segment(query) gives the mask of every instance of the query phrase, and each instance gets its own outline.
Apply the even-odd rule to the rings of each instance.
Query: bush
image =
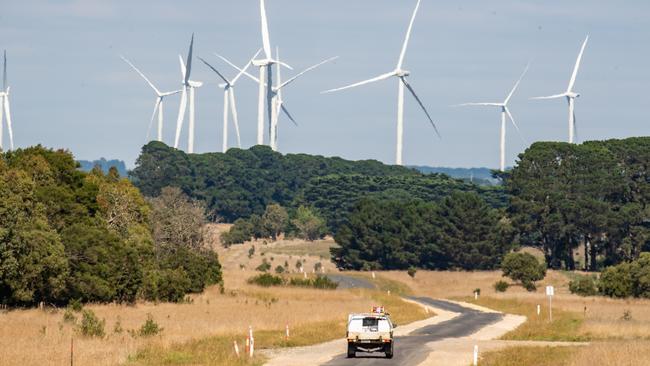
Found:
[[[248,281],[249,284],[253,284],[264,287],[279,286],[283,285],[285,282],[283,278],[279,276],[275,276],[269,273],[265,273],[251,278]]]
[[[625,263],[617,266],[608,267],[602,272],[598,286],[600,293],[606,296],[618,298],[623,298],[630,297],[634,295],[633,289],[632,266],[630,263]]]
[[[154,336],[162,332],[163,330],[154,320],[151,314],[147,314],[147,319],[143,325],[140,328],[137,333],[140,337],[147,337]]]
[[[546,272],[546,264],[540,263],[532,254],[519,252],[506,255],[501,264],[501,268],[504,276],[508,277],[514,281],[520,282],[528,291],[533,291],[536,289],[535,282],[544,279]]]
[[[318,262],[314,264],[314,271],[317,272],[321,272],[321,271],[323,267],[321,262]]]
[[[82,318],[81,322],[79,326],[79,330],[81,334],[87,337],[104,337],[105,333],[105,319],[99,319],[92,310],[82,310]]]
[[[248,253],[248,257],[249,259],[252,258],[255,253],[255,247],[253,244],[253,247],[252,245],[250,249],[249,247]]]
[[[502,280],[498,280],[493,286],[496,292],[506,292],[509,287],[509,284],[506,282]]]
[[[262,263],[256,268],[256,270],[262,272],[266,272],[270,270],[271,269],[271,265],[265,258]]]
[[[245,242],[250,240],[254,233],[253,226],[249,221],[243,219],[239,219],[234,222],[234,225],[230,229],[230,230],[221,234],[221,241],[223,246],[228,247],[234,244],[242,244]]]
[[[278,274],[281,274],[285,272],[285,268],[283,266],[279,265],[275,268],[275,272]]]
[[[288,285],[298,287],[309,287],[319,289],[335,289],[338,287],[338,283],[331,280],[327,277],[318,275],[315,279],[291,278]]]
[[[598,291],[597,279],[592,276],[577,276],[576,279],[569,282],[569,289],[571,293],[576,294],[582,296],[593,296],[597,295]]]
[[[70,308],[66,308],[63,315],[63,322],[65,323],[72,324],[76,324],[77,319],[72,309]]]
[[[408,275],[412,278],[414,278],[416,274],[417,270],[415,267],[410,267],[407,271]]]

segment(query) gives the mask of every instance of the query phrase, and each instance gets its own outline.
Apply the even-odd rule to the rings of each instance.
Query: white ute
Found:
[[[393,329],[396,325],[391,322],[389,314],[385,312],[383,307],[373,307],[372,312],[368,313],[357,313],[348,315],[348,320],[346,336],[347,340],[347,358],[354,358],[357,351],[366,352],[384,352],[387,358],[393,358]]]

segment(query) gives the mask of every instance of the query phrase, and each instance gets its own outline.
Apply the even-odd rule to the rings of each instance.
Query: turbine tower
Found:
[[[587,36],[583,43],[572,74],[567,91],[561,94],[542,97],[535,97],[530,99],[536,100],[557,99],[562,98],[566,98],[569,106],[569,143],[574,144],[575,136],[577,130],[576,126],[575,105],[575,99],[581,96],[573,90],[584,52],[590,36]]]
[[[6,51],[5,49],[3,60],[3,87],[0,93],[0,150],[4,149],[3,148],[3,116],[6,115],[8,133],[9,135],[10,149],[13,150],[14,146],[12,124],[9,99],[10,92],[10,88],[7,84],[7,62]]]
[[[500,103],[464,103],[457,106],[484,106],[497,107],[501,109],[501,120],[500,143],[500,171],[505,171],[506,162],[505,155],[506,126],[507,121],[505,117],[508,117],[513,125],[519,133],[521,135],[519,128],[514,119],[508,107],[508,104],[529,68],[528,64],[524,71],[504,101]]]
[[[425,113],[436,133],[440,138],[440,135],[434,122],[423,103],[407,80],[410,72],[402,69],[412,29],[421,1],[422,0],[418,0],[409,25],[398,62],[396,68],[392,71],[374,78],[343,87],[329,90],[322,93],[330,93],[352,88],[376,82],[394,77],[398,78],[398,95],[397,118],[397,132],[396,155],[396,165],[403,165],[403,143],[404,101],[405,87],[409,91]]]
[[[134,64],[124,57],[120,56],[122,60],[126,63],[144,79],[153,90],[156,95],[156,99],[153,112],[147,132],[147,141],[149,138],[149,134],[154,120],[158,115],[157,137],[157,141],[162,142],[163,126],[163,121],[164,99],[168,96],[174,95],[180,93],[182,90],[178,90],[170,92],[162,92],[143,74]]]
[[[259,84],[258,116],[257,141],[258,146],[264,144],[264,132],[265,112],[268,116],[269,123],[271,123],[272,117],[273,92],[272,87],[273,83],[272,66],[278,63],[290,69],[293,69],[288,65],[280,62],[272,58],[272,54],[268,22],[265,5],[265,0],[260,0],[261,24],[261,30],[264,55],[265,59],[255,60],[252,64],[260,69]]]
[[[174,148],[178,148],[179,144],[180,136],[187,106],[188,92],[189,94],[189,120],[188,143],[188,148],[187,153],[194,153],[195,104],[195,89],[201,87],[204,83],[190,80],[192,63],[193,44],[194,40],[194,33],[192,36],[187,59],[187,68],[182,58],[179,54],[180,67],[181,67],[183,89],[181,91],[181,99],[176,129],[175,137]]]
[[[228,129],[229,113],[231,113],[233,120],[237,138],[238,147],[241,148],[241,141],[238,121],[238,117],[236,105],[235,90],[234,88],[238,81],[261,51],[261,48],[245,66],[232,80],[229,80],[214,67],[205,60],[199,57],[200,60],[214,72],[215,72],[224,83],[219,85],[224,91],[223,129],[222,152],[226,154],[228,147]]]

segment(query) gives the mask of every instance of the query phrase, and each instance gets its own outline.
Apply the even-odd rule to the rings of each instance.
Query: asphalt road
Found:
[[[366,280],[360,278],[343,275],[333,274],[328,274],[327,277],[331,280],[339,284],[338,289],[362,288],[373,289],[375,288],[374,284]]]
[[[482,328],[501,320],[504,315],[493,313],[485,313],[472,309],[466,308],[456,304],[440,300],[435,300],[424,297],[411,297],[411,299],[439,308],[461,314],[451,320],[419,329],[407,336],[395,338],[393,359],[385,359],[383,353],[358,353],[356,358],[348,359],[345,354],[346,350],[342,349],[342,353],[324,365],[329,366],[335,366],[360,365],[364,366],[375,365],[386,365],[415,366],[424,361],[428,355],[425,344],[430,342],[442,340],[448,338],[456,338],[470,335]]]

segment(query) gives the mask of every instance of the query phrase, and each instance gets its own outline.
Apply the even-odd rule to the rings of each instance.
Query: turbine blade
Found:
[[[523,72],[513,88],[510,93],[507,97],[503,104],[506,105],[507,105],[510,100],[519,86],[524,77],[529,69],[530,65],[530,63],[528,63],[525,68],[524,72]]]
[[[475,106],[502,106],[502,104],[498,103],[465,103],[461,104],[454,105],[451,107],[456,107]]]
[[[174,148],[178,149],[180,139],[180,135],[185,114],[187,105],[187,89],[183,88],[181,96],[179,111],[176,128]]]
[[[289,119],[294,125],[298,127],[299,126],[295,119],[293,117],[288,110],[284,105],[284,103],[282,103],[281,106],[281,110]]]
[[[338,59],[338,56],[336,56],[323,61],[319,63],[309,67],[296,75],[280,85],[276,90],[280,90],[294,81],[306,73],[315,69],[325,64],[334,60]]]
[[[566,93],[562,93],[562,94],[553,95],[549,96],[535,97],[529,99],[533,100],[540,100],[557,99],[562,98],[567,96]]]
[[[241,72],[243,71],[243,75],[254,81],[259,84],[260,80],[256,77],[243,70],[234,64],[224,57],[216,53],[214,53],[214,54],[225,62],[232,67],[240,72]]]
[[[182,77],[184,85],[187,85],[186,73],[186,69],[185,64],[183,60],[181,55],[179,55],[179,59],[182,75]]]
[[[259,54],[262,50],[263,49],[259,49],[246,65],[243,69],[239,71],[239,72],[233,80],[232,79],[231,85],[233,85],[234,86],[241,76],[245,74],[247,71],[247,70],[251,65],[254,59],[256,59]]]
[[[149,142],[150,140],[150,133],[160,104],[163,98],[159,97],[158,97],[155,104],[154,108],[149,125],[147,130],[146,141]]]
[[[408,46],[412,29],[415,20],[421,1],[422,0],[418,0],[409,25],[403,45],[398,63],[397,68],[397,69],[401,69],[402,66],[404,61],[405,56]]]
[[[10,107],[9,98],[9,93],[7,92],[3,99],[4,99],[4,106],[6,115],[8,131],[10,143],[10,146],[11,150],[14,150],[14,143],[13,136],[12,123]]]
[[[439,138],[441,136],[434,122],[426,108],[421,100],[417,95],[411,85],[407,82],[405,78],[401,77],[401,80],[416,100],[428,118],[435,131]]]
[[[277,63],[286,68],[290,70],[294,70],[294,68],[287,64],[283,62],[281,62],[278,60],[276,60],[276,64]]]
[[[127,59],[124,56],[120,55],[120,58],[125,62],[143,78],[158,95],[162,94],[161,93],[151,81],[145,76],[143,72],[142,72],[132,63]]]
[[[587,36],[583,43],[578,57],[574,68],[567,92],[571,92],[573,89],[577,76],[581,63],[582,58],[587,44],[589,39],[589,36]]]
[[[214,67],[201,57],[198,57],[201,61],[219,76],[225,83],[230,85],[231,84],[229,80],[224,76]]]
[[[269,30],[268,25],[268,21],[265,6],[265,0],[260,0],[261,22],[261,27],[263,46],[266,58],[269,59],[272,59],[271,48]]]
[[[339,88],[327,90],[323,92],[322,93],[322,94],[335,92],[348,89],[353,88],[367,84],[379,81],[384,80],[396,75],[395,71],[390,71],[392,72],[388,73],[378,76],[374,78],[363,81],[353,84]]]
[[[528,144],[527,140],[525,139],[520,130],[512,115],[510,111],[507,107],[504,107],[504,109],[506,112],[506,113],[511,121],[517,132],[519,136],[525,144]]]
[[[191,74],[192,62],[193,52],[194,34],[192,34],[191,42],[189,48],[187,60],[186,59],[187,65],[185,75],[185,84],[189,83],[189,81]]]

